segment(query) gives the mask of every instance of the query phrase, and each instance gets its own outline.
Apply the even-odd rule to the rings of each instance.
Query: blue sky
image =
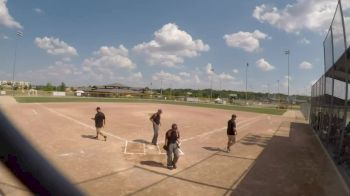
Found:
[[[309,93],[311,83],[323,74],[323,48],[322,43],[334,13],[336,2],[331,0],[263,1],[259,0],[243,1],[222,0],[218,1],[209,0],[175,1],[154,0],[144,1],[118,1],[106,0],[102,1],[82,0],[69,1],[39,0],[0,0],[0,80],[11,80],[16,41],[18,43],[15,79],[29,81],[35,84],[57,83],[64,82],[71,86],[102,84],[118,82],[136,86],[150,86],[151,82],[153,88],[159,88],[162,79],[164,88],[209,88],[211,79],[215,89],[245,90],[245,65],[249,62],[248,75],[248,87],[250,91],[277,92],[277,80],[280,80],[280,92],[287,93],[287,57],[284,53],[285,49],[290,49],[290,87],[292,93],[301,94]],[[24,36],[20,38],[15,36],[17,31],[22,31]]]

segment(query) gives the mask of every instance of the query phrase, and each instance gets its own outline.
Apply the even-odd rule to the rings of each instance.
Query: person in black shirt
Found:
[[[234,113],[231,118],[228,122],[227,129],[228,142],[227,147],[227,152],[230,152],[230,148],[236,141],[236,135],[237,133],[236,128],[236,124],[235,119],[236,121],[236,116]]]
[[[96,108],[97,113],[96,113],[94,118],[91,119],[95,121],[96,132],[96,136],[93,138],[98,139],[98,135],[100,135],[104,137],[105,141],[107,140],[107,136],[102,133],[101,131],[102,127],[104,127],[106,120],[105,122],[105,117],[104,113],[101,112],[101,108],[99,107]]]
[[[176,164],[178,160],[179,156],[179,149],[178,151],[179,146],[180,132],[179,134],[178,128],[176,124],[172,124],[172,125],[171,129],[166,132],[165,139],[165,146],[167,150],[167,168],[170,169],[177,169]],[[174,158],[173,156],[174,153]]]
[[[153,125],[154,135],[152,140],[152,144],[157,145],[157,141],[159,129],[160,125],[161,127],[160,117],[161,119],[162,110],[160,109],[158,109],[157,113],[154,113],[150,118],[151,121]]]

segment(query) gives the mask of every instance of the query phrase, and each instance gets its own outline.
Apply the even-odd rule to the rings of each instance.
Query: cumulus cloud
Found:
[[[284,76],[284,80],[282,84],[284,87],[288,87],[288,77],[289,79],[289,88],[291,85],[292,77],[291,76],[287,77],[289,76]]]
[[[152,77],[153,80],[164,80],[177,82],[181,82],[182,80],[180,76],[170,73],[166,72],[165,73],[162,69],[162,71],[155,73]]]
[[[227,74],[223,72],[224,73],[222,73],[219,75],[218,76],[219,79],[224,80],[234,80],[234,77],[232,75],[228,74]]]
[[[139,81],[143,79],[143,76],[141,72],[136,72],[138,73],[132,73],[129,78],[129,80],[134,81]]]
[[[184,72],[180,72],[179,75],[185,77],[190,77],[191,76],[190,73]]]
[[[268,38],[268,35],[258,30],[253,31],[255,32],[243,32],[241,31],[237,33],[231,34],[225,34],[223,38],[225,39],[226,43],[229,47],[238,48],[240,48],[246,51],[247,52],[253,52],[258,50],[259,48],[260,50],[260,40],[262,40]]]
[[[313,67],[314,66],[310,63],[306,61],[303,61],[299,66],[300,69],[312,69]]]
[[[213,67],[211,63],[208,63],[205,68],[206,74],[209,75],[214,75],[215,74],[214,71]]]
[[[260,59],[257,61],[256,62],[257,67],[259,68],[263,71],[270,71],[276,68],[268,62],[263,58],[261,59]]]
[[[39,8],[35,8],[34,11],[38,14],[40,15],[45,13],[44,12],[43,10]]]
[[[160,29],[154,33],[154,40],[136,45],[133,49],[136,53],[144,57],[146,62],[150,65],[160,65],[170,67],[174,67],[184,62],[184,59],[199,56],[201,52],[209,51],[209,46],[199,39],[197,40],[193,40],[192,36],[186,32],[180,29],[177,25],[172,23],[168,23]]]
[[[23,26],[18,22],[10,15],[6,4],[7,2],[7,0],[0,0],[0,24],[1,24],[9,28],[12,28],[23,29]]]
[[[310,41],[308,39],[304,38],[300,40],[299,39],[298,43],[306,45],[310,44]]]
[[[195,75],[194,77],[196,85],[197,84],[198,84],[202,81],[200,80],[198,75]]]
[[[278,8],[274,6],[263,4],[256,7],[253,13],[253,17],[260,21],[262,23],[267,23],[275,27],[283,30],[290,33],[298,33],[304,29],[313,31],[318,32],[324,32],[329,26],[333,16],[336,7],[337,1],[321,0],[298,0],[293,4],[288,4],[283,8]]]
[[[0,36],[3,38],[1,39],[8,40],[9,38],[9,37],[5,35]]]
[[[124,69],[131,70],[135,68],[137,66],[131,60],[128,55],[128,49],[127,49],[122,45],[120,45],[120,46],[116,48],[114,47],[102,46],[99,50],[94,52],[94,56],[90,58],[85,59],[83,63],[83,70],[87,72],[91,72],[98,75],[106,75],[110,77],[113,77],[116,70],[121,68]]]
[[[34,43],[40,48],[46,50],[46,51],[48,54],[60,56],[68,58],[78,55],[77,50],[73,47],[64,42],[57,38],[51,37],[46,37],[46,36],[42,38],[39,37],[35,38]]]
[[[238,72],[239,74],[239,70],[237,69],[233,69],[233,73],[237,74]]]

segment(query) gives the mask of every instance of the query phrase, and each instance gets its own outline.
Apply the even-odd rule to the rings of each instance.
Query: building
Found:
[[[114,83],[112,84],[102,85],[89,87],[85,87],[77,88],[80,90],[85,92],[81,95],[83,96],[102,97],[110,97],[129,96],[139,96],[144,94],[145,90],[146,89],[142,88],[132,87],[119,83]]]
[[[350,70],[350,25],[349,21],[345,19],[350,17],[350,13],[343,10],[342,3],[348,3],[344,0],[339,0],[332,22],[327,35],[323,43],[324,51],[324,73],[312,87],[311,96],[310,123],[333,159],[349,184],[350,180],[350,128],[349,123],[350,119],[350,115],[348,107],[350,96],[349,92]]]
[[[13,87],[11,86],[24,87],[30,87],[31,85],[31,83],[26,81],[10,81],[2,80],[1,82],[0,80],[0,85],[3,86],[8,86]]]

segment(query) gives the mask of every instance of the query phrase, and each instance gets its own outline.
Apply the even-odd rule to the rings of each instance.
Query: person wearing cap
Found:
[[[162,110],[161,109],[157,109],[159,110],[151,116],[150,119],[153,125],[153,127],[154,135],[152,140],[152,144],[157,145],[157,141],[159,132],[159,128],[161,125],[160,119],[161,119]]]
[[[230,152],[230,148],[236,141],[236,137],[237,133],[236,128],[236,124],[235,119],[236,121],[236,115],[234,114],[232,114],[231,118],[228,122],[227,129],[228,142],[227,145],[227,152]]]
[[[102,133],[101,130],[104,127],[105,123],[106,122],[104,113],[101,112],[101,108],[99,107],[96,108],[97,113],[96,113],[94,118],[91,119],[95,121],[96,132],[96,136],[93,138],[98,139],[98,138],[99,135],[103,136],[105,141],[107,140],[107,136]]]
[[[176,164],[179,158],[179,144],[180,134],[178,130],[178,128],[176,124],[172,124],[171,129],[166,132],[165,139],[165,148],[167,151],[167,168],[170,169],[177,169]]]

